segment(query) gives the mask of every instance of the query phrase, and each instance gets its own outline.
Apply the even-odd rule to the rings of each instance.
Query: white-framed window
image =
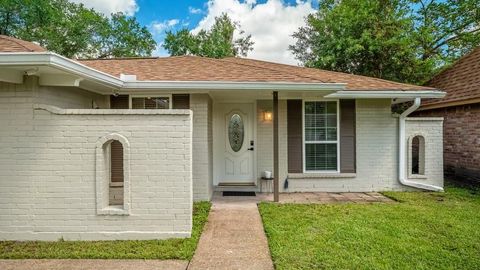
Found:
[[[339,106],[338,101],[307,101],[303,101],[303,134],[304,172],[339,172]]]
[[[172,96],[170,95],[157,95],[153,96],[149,95],[130,95],[129,98],[129,107],[132,109],[171,109],[172,107]]]

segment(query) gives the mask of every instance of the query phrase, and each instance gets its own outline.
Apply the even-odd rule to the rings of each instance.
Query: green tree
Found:
[[[149,56],[156,47],[156,43],[147,28],[140,25],[134,17],[129,17],[122,13],[112,14],[106,29],[106,33],[102,33],[100,36],[101,41],[101,45],[98,50],[99,58],[114,57],[124,57],[145,56]]]
[[[290,48],[296,57],[306,66],[371,76],[403,82],[420,83],[429,79],[438,68],[451,62],[470,49],[480,44],[479,25],[479,2],[475,0],[458,1],[454,0],[375,0],[371,1],[361,0],[320,0],[318,12],[307,17],[306,25],[293,34],[296,41]]]
[[[202,30],[197,34],[193,34],[187,29],[182,29],[174,33],[170,31],[167,32],[163,47],[172,55],[176,56],[181,55],[194,55],[215,58],[220,58],[232,56],[247,56],[248,52],[253,49],[253,41],[251,41],[251,35],[234,39],[234,34],[235,30],[238,30],[240,35],[244,35],[244,32],[240,30],[240,25],[231,21],[227,14],[222,14],[221,16],[215,18],[215,22],[211,29],[207,30]]]
[[[42,46],[49,50],[68,57],[103,58],[107,57],[138,56],[150,55],[156,44],[146,27],[141,27],[134,17],[128,17],[121,13],[114,14],[109,18],[91,9],[87,9],[81,4],[72,3],[66,0],[0,0],[0,34],[8,35],[25,40],[38,42]]]

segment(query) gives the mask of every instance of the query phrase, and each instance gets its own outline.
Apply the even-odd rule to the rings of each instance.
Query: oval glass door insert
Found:
[[[233,114],[230,119],[228,127],[228,135],[229,141],[231,148],[234,152],[238,152],[242,147],[244,139],[244,125],[242,117],[238,114]]]

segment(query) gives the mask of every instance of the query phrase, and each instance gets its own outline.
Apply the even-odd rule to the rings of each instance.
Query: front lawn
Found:
[[[384,194],[400,202],[393,203],[318,205],[304,205],[261,203],[259,207],[269,242],[270,249],[276,269],[480,269],[480,191],[451,187],[444,193],[404,192],[389,192]]]
[[[187,239],[150,240],[134,241],[84,241],[30,242],[0,241],[0,259],[30,259],[49,258],[64,259],[68,258],[79,259],[83,258],[96,259],[179,259],[190,260],[193,255],[205,223],[206,223],[211,204],[207,202],[194,203],[192,237]]]

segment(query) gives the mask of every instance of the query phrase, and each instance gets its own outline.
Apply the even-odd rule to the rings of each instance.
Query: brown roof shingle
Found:
[[[478,47],[458,60],[458,61],[432,78],[426,85],[444,90],[447,94],[443,99],[432,99],[426,100],[421,104],[423,105],[439,107],[448,105],[449,103],[466,101],[480,98],[480,47]]]
[[[47,51],[46,49],[34,43],[22,40],[8,36],[2,35],[0,35],[0,52],[43,52]]]
[[[433,90],[429,87],[405,84],[374,78],[349,74],[275,63],[243,58],[233,58],[216,59],[193,56],[179,56],[175,57],[147,58],[124,58],[96,60],[78,60],[83,64],[118,77],[122,74],[136,75],[138,80],[179,81],[221,81],[244,82],[287,82],[310,83],[347,83],[347,90]]]

